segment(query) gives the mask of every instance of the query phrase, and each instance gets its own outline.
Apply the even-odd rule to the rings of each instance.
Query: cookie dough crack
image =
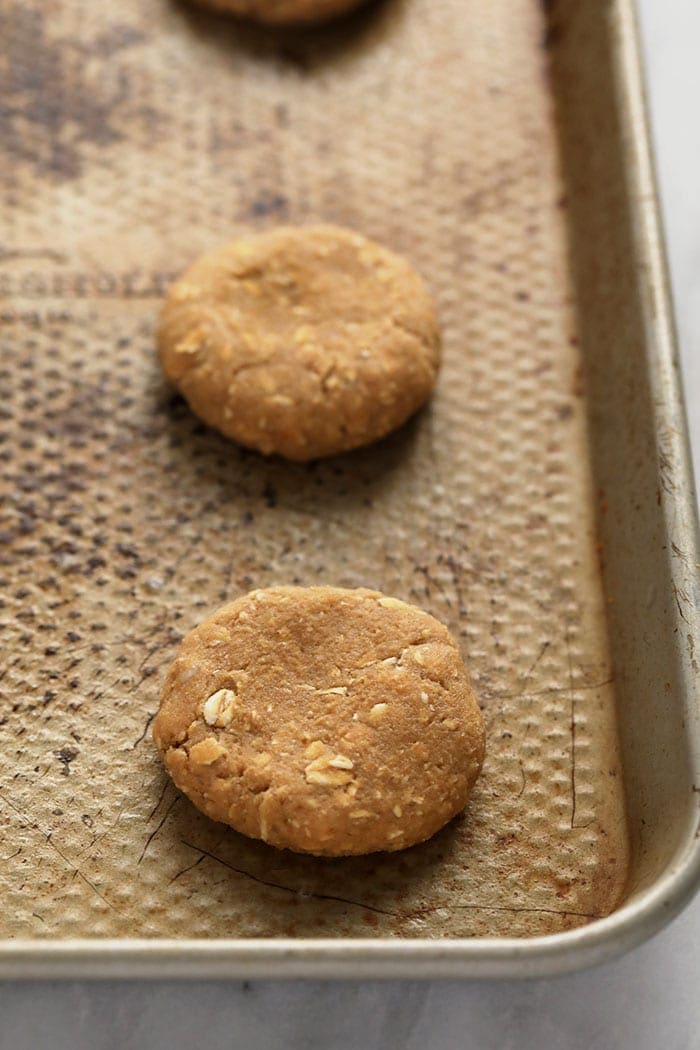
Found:
[[[278,360],[278,355],[273,354],[266,357],[253,361],[246,362],[239,365],[232,369],[227,375],[228,380],[235,380],[244,372],[258,368],[264,367]]]
[[[430,354],[434,353],[434,348],[426,337],[422,334],[409,326],[399,318],[392,316],[390,319],[391,326],[409,336],[413,338],[422,349]]]

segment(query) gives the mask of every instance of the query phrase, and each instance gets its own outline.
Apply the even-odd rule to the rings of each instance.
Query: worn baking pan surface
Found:
[[[1,114],[3,391],[3,596],[4,696],[0,785],[2,934],[6,938],[402,938],[527,937],[573,929],[612,912],[623,895],[629,868],[628,834],[616,721],[616,683],[611,664],[589,445],[586,400],[568,260],[568,214],[548,69],[546,17],[536,0],[485,5],[477,0],[388,0],[328,29],[273,35],[166,0],[95,5],[87,0],[22,3],[0,3],[7,69]],[[163,676],[183,633],[219,604],[251,588],[282,582],[372,586],[420,605],[450,625],[469,663],[488,728],[488,760],[467,812],[429,843],[401,854],[335,861],[297,857],[245,839],[196,812],[163,775],[149,732]],[[410,256],[437,294],[445,337],[444,367],[433,404],[402,431],[374,448],[304,468],[243,451],[202,427],[161,379],[153,351],[153,328],[163,288],[198,252],[246,229],[321,220],[352,226]]]

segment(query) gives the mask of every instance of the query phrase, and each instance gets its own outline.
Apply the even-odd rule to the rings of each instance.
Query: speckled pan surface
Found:
[[[167,0],[0,2],[8,82],[1,120],[3,351],[2,451],[4,705],[2,712],[0,931],[5,938],[521,938],[570,930],[610,913],[622,899],[631,864],[606,610],[615,597],[602,581],[596,515],[605,501],[592,470],[582,358],[569,257],[570,215],[548,68],[552,30],[536,0],[484,5],[480,0],[387,0],[334,27],[279,37]],[[165,671],[183,634],[218,605],[252,588],[280,582],[372,587],[420,605],[446,623],[462,645],[487,722],[488,758],[468,811],[431,842],[399,855],[327,862],[274,851],[206,820],[167,781],[148,733]],[[357,229],[408,255],[437,295],[444,329],[445,363],[432,405],[399,433],[373,448],[304,468],[243,451],[201,426],[160,378],[152,335],[163,289],[198,253],[240,232],[280,222],[337,222]]]

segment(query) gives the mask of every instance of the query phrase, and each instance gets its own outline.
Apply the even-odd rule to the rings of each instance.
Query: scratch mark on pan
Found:
[[[119,913],[117,909],[84,874],[80,868],[52,841],[52,832],[46,832],[34,821],[27,817],[17,805],[5,794],[0,792],[0,799],[4,802],[30,827],[39,832],[47,844],[68,866],[71,871],[85,884],[112,910]]]
[[[681,591],[680,593],[676,584],[674,582],[673,587],[674,598],[681,618],[687,625],[688,621],[681,604],[680,597],[687,601],[687,596]]]
[[[169,880],[169,885],[170,885],[189,872],[198,866],[206,859],[206,856],[203,852],[198,859],[193,863],[181,870]]]
[[[139,666],[139,671],[142,671],[145,664],[149,660],[159,651],[167,647],[170,643],[170,640],[167,636],[166,638],[156,642],[147,650]],[[165,618],[157,622],[148,633],[148,638],[153,638],[160,631],[166,627],[167,619]]]
[[[175,806],[177,805],[180,800],[179,795],[172,800],[172,801],[163,817],[155,829],[147,838],[140,856],[137,862],[137,866],[140,865],[151,843],[160,831],[166,822]]]
[[[526,783],[526,778],[523,763],[521,759],[519,759],[519,764],[522,780],[522,784],[520,790],[515,798],[520,799],[525,791]]]
[[[570,828],[574,829],[577,802],[576,795],[576,734],[575,701],[570,643],[570,625],[566,625],[565,637],[569,682],[570,708],[570,726],[571,748],[570,767],[571,809]]]
[[[80,868],[76,865],[53,843],[50,832],[44,836],[47,842],[51,847],[69,866],[73,871],[74,876],[78,876],[79,879],[92,890],[94,894],[100,898],[111,910],[118,913],[118,909],[113,905],[95,885],[91,880],[87,878]]]
[[[446,903],[431,906],[422,912],[415,912],[408,916],[430,913],[439,909],[444,909],[449,911],[456,910],[494,911],[512,913],[537,913],[557,915],[565,917],[579,917],[593,920],[603,917],[599,914],[572,910],[562,910],[543,907],[523,907],[503,905],[481,904],[464,904],[452,905]]]
[[[126,807],[123,806],[112,823],[100,834],[95,836],[93,840],[87,848],[87,849],[91,849],[96,845],[104,840],[114,829],[118,824],[124,812]]]
[[[191,843],[181,839],[182,844],[200,853],[198,861],[178,874],[183,874],[199,864],[205,858],[209,858],[237,874],[267,887],[285,892],[297,897],[307,897],[317,900],[346,904],[393,918],[408,919],[429,914],[443,908],[450,911],[458,910],[475,911],[493,911],[511,913],[536,913],[557,915],[565,917],[579,917],[592,920],[602,917],[598,914],[579,911],[552,909],[544,907],[525,907],[489,904],[464,904],[454,905],[440,903],[401,912],[381,908],[359,901],[332,895],[299,890],[289,886],[264,879],[246,870],[237,868],[222,858]]]
[[[689,559],[687,555],[672,541],[670,544],[673,554],[681,560],[687,565],[689,564]]]
[[[31,827],[33,825],[33,821],[25,815],[22,811],[8,796],[1,792],[0,793],[0,800],[4,801],[14,812],[18,814],[25,823]]]
[[[551,644],[549,640],[546,640],[542,645],[540,651],[531,665],[526,672],[522,680],[522,684],[519,693],[521,696],[525,691],[525,687],[535,669]]]
[[[321,894],[305,890],[301,890],[282,884],[266,880],[246,870],[237,868],[222,858],[182,839],[182,844],[196,851],[237,874],[269,888],[280,890],[296,897],[309,897],[313,899],[341,903],[360,908],[376,913],[392,917],[397,913],[370,905],[362,902],[331,895]]]
[[[441,581],[436,577],[431,574],[428,566],[418,566],[416,570],[423,575],[426,582],[426,590],[428,595],[431,596],[430,584],[436,587],[448,608],[452,608],[452,602]]]
[[[487,699],[495,701],[502,700],[513,700],[521,697],[526,698],[533,698],[561,693],[569,693],[571,689],[571,684],[559,687],[549,687],[542,690],[511,694],[495,693],[487,695]],[[575,686],[576,691],[593,691],[614,683],[614,678],[612,676],[602,681],[596,683],[580,684]]]
[[[139,670],[141,673],[139,678],[132,683],[130,687],[126,690],[127,694],[133,694],[153,672],[148,670],[144,670],[145,661],[149,658],[148,652],[139,666]]]
[[[148,716],[143,729],[139,736],[129,750],[133,751],[144,739],[156,715],[155,711]]]
[[[166,780],[163,785],[159,798],[149,815],[146,821],[147,824],[152,820],[155,814],[162,803],[168,789],[170,785],[170,781]]]

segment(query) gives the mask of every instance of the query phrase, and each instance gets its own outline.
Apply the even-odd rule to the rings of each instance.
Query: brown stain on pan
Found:
[[[118,116],[129,95],[129,78],[125,76],[114,79],[106,86],[105,65],[121,52],[142,42],[145,34],[131,26],[109,25],[88,44],[82,43],[82,35],[66,36],[57,34],[53,27],[59,4],[5,4],[0,11],[0,34],[3,40],[3,60],[0,66],[0,147],[10,163],[26,162],[38,173],[58,179],[75,179],[83,170],[85,144],[108,148],[126,137],[118,125]]]
[[[484,7],[478,0],[387,0],[340,27],[293,36],[304,62],[279,56],[280,41],[163,0],[105,5],[69,0],[45,5],[4,4],[16,45],[2,102],[6,243],[0,256],[0,471],[0,613],[1,677],[0,869],[4,936],[526,936],[575,927],[613,909],[627,871],[627,841],[589,459],[580,363],[566,255],[567,224],[542,43],[544,16],[536,0]],[[148,736],[163,676],[183,633],[215,606],[251,587],[284,582],[374,586],[421,605],[447,623],[468,657],[488,727],[490,753],[466,814],[430,842],[400,855],[329,862],[274,852],[207,821],[168,785]],[[227,235],[281,219],[353,224],[413,258],[437,294],[445,333],[445,363],[435,402],[389,440],[356,454],[301,468],[245,452],[204,428],[159,378],[151,335],[166,276]]]

